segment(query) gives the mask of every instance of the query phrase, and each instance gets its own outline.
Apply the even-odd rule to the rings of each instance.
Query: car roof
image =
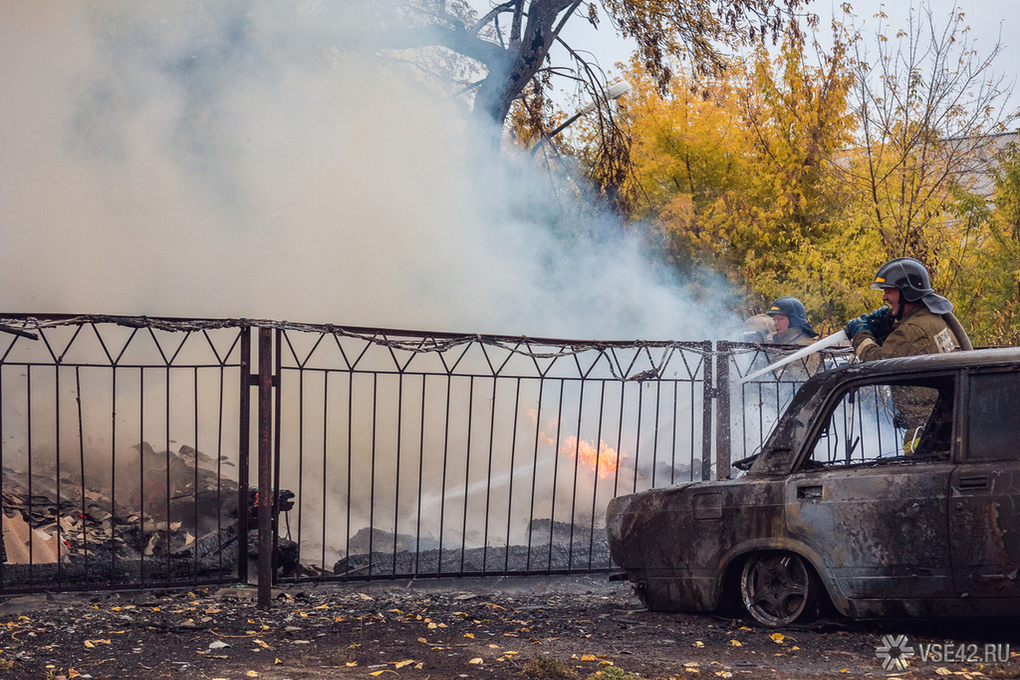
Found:
[[[958,370],[962,368],[976,368],[1009,367],[1020,369],[1020,347],[997,347],[938,354],[929,354],[906,357],[857,362],[821,373],[816,376],[820,382],[829,384],[850,378],[877,377],[889,374],[910,374]]]

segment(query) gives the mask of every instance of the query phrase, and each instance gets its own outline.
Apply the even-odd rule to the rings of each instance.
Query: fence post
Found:
[[[258,366],[258,428],[259,432],[258,457],[258,609],[269,609],[271,598],[272,576],[271,475],[271,436],[272,413],[271,409],[272,395],[271,387],[272,379],[272,342],[271,329],[259,328],[258,343],[259,347]]]
[[[703,411],[702,434],[701,481],[711,480],[712,453],[713,443],[712,439],[713,425],[713,415],[715,388],[713,382],[714,360],[712,349],[712,341],[705,341],[700,344],[703,351]]]
[[[241,584],[248,584],[248,547],[247,543],[249,519],[250,429],[250,408],[252,380],[251,367],[251,330],[249,326],[243,326],[240,331],[240,397],[238,463],[238,520],[236,541],[238,545],[238,579]]]
[[[716,403],[716,479],[728,477],[731,465],[730,398],[729,371],[729,364],[731,357],[731,347],[729,341],[718,341],[716,345],[716,385],[715,389]]]

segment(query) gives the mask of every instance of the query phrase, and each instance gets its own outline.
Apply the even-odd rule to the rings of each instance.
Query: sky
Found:
[[[1013,81],[1020,73],[1020,3],[1007,0],[968,0],[958,3],[948,0],[930,0],[929,5],[934,19],[942,26],[955,10],[965,15],[965,24],[969,27],[974,49],[983,57],[989,55],[999,41],[1004,48],[995,59],[993,70]],[[621,75],[614,65],[628,60],[633,51],[633,43],[616,35],[608,21],[603,21],[597,30],[581,17],[577,17],[567,24],[563,34],[571,45],[589,50],[598,62],[610,75],[610,80]],[[911,8],[921,7],[917,2],[881,2],[877,0],[850,0],[854,21],[866,39],[873,38],[879,31],[877,14],[885,12],[891,31],[886,31],[886,35],[895,35],[895,28],[906,28]],[[808,10],[820,16],[820,40],[825,41],[832,16],[842,17],[841,3],[830,0],[816,0],[808,5]],[[489,0],[472,0],[472,5],[479,9],[488,8]],[[1014,109],[1020,106],[1020,91],[1009,100]],[[565,102],[573,91],[565,91],[560,93]]]

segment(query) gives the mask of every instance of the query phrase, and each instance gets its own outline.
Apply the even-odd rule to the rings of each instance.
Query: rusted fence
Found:
[[[620,493],[728,474],[730,462],[753,452],[805,374],[826,364],[798,367],[743,386],[736,380],[785,349],[723,342],[600,342],[431,333],[258,321],[7,315],[0,317],[0,448],[3,482],[4,556],[0,594],[45,589],[99,589],[261,581],[289,581],[585,572],[611,568],[602,513],[609,498]]]

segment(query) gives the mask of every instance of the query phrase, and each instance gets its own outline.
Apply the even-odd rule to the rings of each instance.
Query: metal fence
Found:
[[[250,560],[256,557],[259,582],[584,572],[611,569],[602,515],[607,501],[617,494],[728,474],[730,462],[754,451],[805,374],[829,365],[839,353],[751,384],[733,380],[787,349],[734,343],[688,342],[602,342],[446,334],[258,321],[4,315],[0,320],[0,447],[3,487],[4,559],[0,594],[41,589],[90,589],[248,582]]]

